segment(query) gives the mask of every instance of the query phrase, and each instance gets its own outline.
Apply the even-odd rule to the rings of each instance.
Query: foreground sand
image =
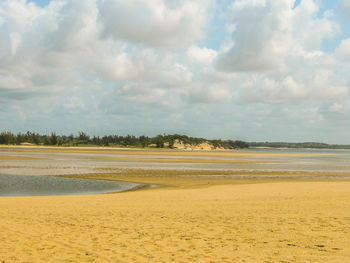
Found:
[[[279,182],[270,183],[226,185],[196,188],[172,189],[160,189],[104,195],[87,196],[0,198],[0,262],[238,262],[350,262],[350,182]]]
[[[78,149],[31,149],[7,147],[0,149],[0,174],[48,175],[130,181],[162,185],[162,188],[103,195],[46,197],[0,197],[0,263],[51,262],[227,262],[350,262],[350,177],[349,154],[295,153],[225,152],[202,152]]]

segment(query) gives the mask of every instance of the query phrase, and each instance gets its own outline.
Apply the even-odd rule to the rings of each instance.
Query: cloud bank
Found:
[[[208,0],[203,1],[187,0],[88,0],[84,1],[62,0],[53,0],[43,7],[25,0],[5,0],[0,2],[0,124],[3,129],[22,131],[29,129],[37,131],[76,132],[81,130],[100,135],[112,132],[146,134],[179,132],[197,136],[235,138],[250,140],[321,140],[331,142],[327,133],[336,131],[335,127],[350,129],[346,114],[350,112],[349,102],[350,38],[344,32],[344,15],[349,9],[349,0],[340,1],[341,10],[335,5],[333,9],[323,10],[319,1],[303,0],[298,3],[293,0],[236,0],[226,4]],[[224,29],[226,33],[219,46],[210,45],[212,39],[220,37],[213,29],[214,25]],[[288,134],[291,125],[299,125],[299,131],[293,134]],[[337,139],[344,143],[350,143],[342,134]]]

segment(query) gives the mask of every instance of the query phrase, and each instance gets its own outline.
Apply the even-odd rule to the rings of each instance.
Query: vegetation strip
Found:
[[[154,137],[129,135],[125,136],[117,135],[108,135],[102,137],[96,136],[91,137],[82,131],[76,136],[72,135],[56,135],[56,133],[51,133],[51,135],[45,135],[27,131],[29,132],[15,134],[8,132],[0,132],[0,144],[13,145],[29,144],[38,145],[78,146],[79,145],[102,146],[113,146],[136,147],[144,148],[148,147],[159,148],[175,148],[176,143],[183,145],[185,147],[192,147],[200,144],[207,143],[211,149],[217,148],[228,149],[247,148],[248,146],[247,142],[236,140],[224,140],[218,139],[210,140],[202,138],[190,137],[189,136],[176,134],[172,135],[158,135]]]

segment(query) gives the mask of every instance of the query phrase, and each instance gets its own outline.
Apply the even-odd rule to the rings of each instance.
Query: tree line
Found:
[[[71,134],[69,135],[58,135],[53,132],[49,135],[43,135],[38,133],[27,131],[29,132],[16,134],[9,132],[0,132],[0,144],[11,145],[19,145],[27,143],[36,145],[59,146],[81,146],[85,145],[98,146],[111,146],[134,147],[139,147],[143,148],[147,147],[166,148],[174,148],[174,144],[176,140],[183,142],[184,144],[195,145],[207,142],[211,144],[215,147],[219,147],[227,149],[233,149],[246,148],[249,146],[246,142],[238,140],[223,140],[219,139],[213,140],[209,140],[202,138],[191,137],[184,135],[175,134],[171,135],[164,134],[153,137],[143,136],[145,135],[138,136],[128,135],[124,136],[118,135],[90,136],[84,132],[80,132],[76,135]]]

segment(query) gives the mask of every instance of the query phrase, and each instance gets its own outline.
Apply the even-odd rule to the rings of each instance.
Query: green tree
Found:
[[[84,132],[80,131],[78,136],[78,140],[80,144],[88,144],[90,140],[90,137],[86,134]]]
[[[157,148],[164,148],[164,137],[161,135],[159,135],[155,137],[155,143]]]
[[[49,140],[51,145],[57,145],[58,143],[58,138],[56,134],[55,133],[51,133],[50,140]]]
[[[147,136],[143,136],[143,135],[139,137],[139,141],[142,147],[144,148],[148,146],[149,144],[149,138]]]
[[[15,137],[12,133],[8,132],[1,132],[0,137],[0,144],[8,144],[6,145],[14,143],[16,141]]]
[[[44,145],[50,145],[51,143],[49,136],[46,136],[45,134],[44,139]]]

